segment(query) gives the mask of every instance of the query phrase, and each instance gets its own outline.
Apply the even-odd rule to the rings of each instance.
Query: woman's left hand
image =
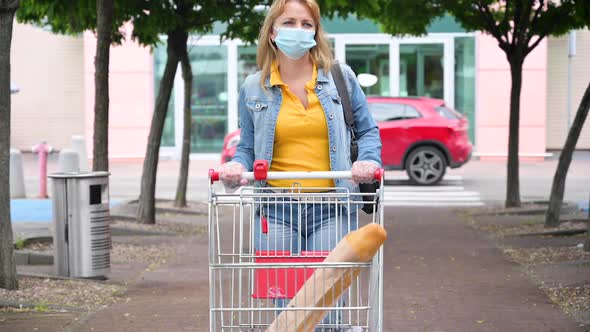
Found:
[[[370,183],[374,181],[375,173],[378,170],[379,166],[376,162],[372,161],[362,160],[361,161],[357,161],[353,163],[351,171],[352,173],[352,181],[358,184],[361,183]]]

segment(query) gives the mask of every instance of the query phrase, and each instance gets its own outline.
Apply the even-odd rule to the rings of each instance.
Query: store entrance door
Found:
[[[400,44],[399,48],[400,52],[399,57],[400,70],[399,81],[399,96],[420,96],[433,98],[444,99],[444,69],[444,44]]]

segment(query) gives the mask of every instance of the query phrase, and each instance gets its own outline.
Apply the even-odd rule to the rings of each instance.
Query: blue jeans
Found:
[[[316,198],[314,203],[278,198],[270,198],[259,205],[254,226],[254,232],[255,250],[266,250],[289,251],[293,254],[298,254],[302,251],[331,251],[346,234],[358,228],[357,211],[356,205],[347,206],[333,199],[320,201]],[[334,325],[341,322],[341,312],[331,311],[321,323]],[[289,301],[288,299],[277,299],[275,305],[279,307],[285,307]],[[265,235],[262,230],[262,216],[266,217],[268,227]],[[325,328],[319,328],[315,331],[339,331],[339,329]],[[338,302],[337,307],[344,307],[344,302],[341,298]]]

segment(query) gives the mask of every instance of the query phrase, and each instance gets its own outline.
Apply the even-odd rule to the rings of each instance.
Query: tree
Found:
[[[589,211],[589,216],[587,221],[588,223],[587,231],[586,233],[587,237],[584,246],[584,250],[590,252],[590,210]],[[590,209],[590,205],[589,208]]]
[[[12,30],[15,13],[19,6],[19,0],[0,0],[0,288],[9,289],[9,290],[18,289],[18,284],[14,254],[14,246],[12,233],[10,209],[9,175],[10,125],[11,100],[10,83],[10,52],[12,37]]]
[[[157,97],[148,138],[148,143],[142,172],[139,202],[137,213],[137,221],[141,223],[150,224],[155,224],[155,188],[160,146],[164,122],[176,72],[178,61],[186,51],[186,45],[188,37],[187,32],[177,28],[173,28],[174,30],[167,32],[167,58]],[[142,27],[136,20],[135,25],[134,34]],[[150,12],[151,15],[155,15],[155,12]],[[164,22],[175,22],[173,21],[161,21]],[[169,3],[163,5],[169,5]]]
[[[587,0],[564,0],[560,1],[542,0],[479,0],[475,1],[453,0],[416,1],[410,0],[375,0],[371,5],[361,4],[357,11],[354,4],[335,0],[325,1],[325,6],[341,13],[355,12],[360,16],[372,19],[381,24],[383,30],[392,34],[407,34],[418,35],[425,34],[428,26],[433,20],[446,14],[451,14],[468,31],[483,31],[493,36],[504,53],[510,66],[512,82],[511,87],[507,178],[506,207],[520,206],[519,169],[519,141],[520,97],[522,82],[522,68],[527,55],[536,48],[547,35],[563,35],[570,30],[589,26],[588,14],[589,8]]]
[[[22,7],[17,14],[17,19],[21,22],[43,25],[49,25],[54,33],[77,35],[88,30],[96,30],[97,40],[95,63],[95,93],[94,116],[93,161],[93,171],[108,171],[108,141],[109,95],[108,79],[109,75],[109,57],[111,44],[120,44],[124,37],[119,28],[130,19],[130,11],[134,6],[135,0],[122,0],[115,2],[111,0],[80,0],[72,1],[34,0],[21,0]]]
[[[160,41],[160,34],[167,35],[167,58],[157,97],[152,119],[142,174],[137,219],[139,223],[152,224],[156,223],[155,214],[155,200],[156,180],[160,146],[164,123],[178,63],[182,64],[183,78],[192,80],[192,71],[188,57],[187,42],[189,33],[208,33],[215,22],[227,23],[227,29],[222,38],[230,38],[239,37],[247,41],[254,40],[258,29],[254,28],[263,18],[260,12],[251,10],[261,2],[254,0],[226,0],[222,1],[206,0],[195,1],[187,0],[174,0],[165,2],[149,2],[141,3],[141,10],[135,10],[136,14],[133,18],[134,29],[133,36],[139,43],[148,46],[156,46]],[[185,86],[184,110],[185,126],[183,137],[183,154],[177,194],[177,203],[183,203],[186,199],[186,182],[188,178],[188,156],[190,148],[190,104],[190,96],[186,95],[191,92],[192,88],[188,80]],[[248,17],[248,20],[240,20],[241,17]]]
[[[190,152],[190,148],[192,124],[191,99],[192,95],[192,69],[189,58],[188,54],[180,59],[183,79],[184,83],[184,97],[183,114],[184,120],[183,137],[181,157],[180,171],[174,205],[177,207],[187,207],[186,198],[188,175]]]
[[[108,156],[108,136],[109,102],[109,69],[110,47],[112,42],[111,33],[113,26],[114,5],[113,0],[96,0],[97,24],[96,22],[97,40],[95,62],[95,94],[94,115],[93,160],[93,171],[108,171],[109,167]]]
[[[590,82],[586,89],[569,132],[563,149],[560,155],[559,160],[554,177],[551,192],[549,206],[545,218],[545,227],[555,227],[559,225],[560,221],[560,212],[565,189],[565,183],[567,174],[577,142],[588,114],[590,106]]]

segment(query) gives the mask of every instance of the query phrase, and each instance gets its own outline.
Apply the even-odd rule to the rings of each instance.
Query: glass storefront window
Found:
[[[189,48],[189,55],[192,67],[193,75],[192,102],[191,110],[192,118],[191,147],[191,153],[217,153],[221,151],[227,129],[227,46],[194,46]]]
[[[171,147],[175,146],[175,133],[174,116],[175,118],[174,109],[174,88],[169,102],[164,125],[161,142],[161,147]],[[165,42],[156,47],[154,51],[154,76],[155,80],[154,85],[154,98],[157,98],[159,91],[160,84],[163,74],[167,58]]]
[[[469,136],[472,143],[475,142],[475,69],[475,37],[456,37],[454,42],[455,46],[455,109],[463,114],[468,118],[470,123],[469,130]]]
[[[377,83],[369,87],[362,87],[366,95],[390,96],[389,58],[389,44],[386,45],[346,45],[346,63],[351,66],[355,74],[371,74],[377,76]]]
[[[421,96],[444,99],[443,61],[444,44],[401,44],[399,48],[400,50],[400,96]]]
[[[248,75],[256,73],[257,69],[256,56],[257,48],[254,44],[254,46],[242,46],[238,47],[238,90],[241,86],[245,80]]]

